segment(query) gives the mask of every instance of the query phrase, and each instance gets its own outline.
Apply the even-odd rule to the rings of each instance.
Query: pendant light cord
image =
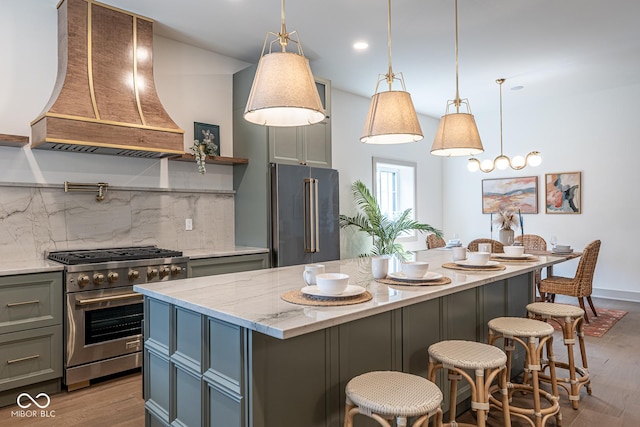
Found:
[[[505,79],[498,79],[497,78],[496,83],[498,83],[500,87],[500,103],[499,107],[500,107],[499,111],[500,121],[500,155],[503,156],[503,113],[502,92],[502,84],[504,83]]]
[[[461,102],[459,94],[459,89],[458,64],[458,31],[459,33],[458,26],[458,0],[455,0],[455,73],[456,93],[454,103],[456,108],[456,112],[459,113]]]
[[[285,19],[285,0],[281,0],[281,28],[279,36],[279,43],[282,49],[282,52],[286,52],[286,48],[289,39],[289,35],[286,30]]]
[[[391,0],[388,0],[388,72],[386,76],[387,78],[387,82],[389,86],[389,91],[393,90],[392,89],[392,84],[394,79],[394,75],[392,69],[392,48],[391,25]]]

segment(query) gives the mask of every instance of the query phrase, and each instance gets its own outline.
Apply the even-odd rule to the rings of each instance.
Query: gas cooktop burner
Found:
[[[113,261],[132,260],[161,258],[178,257],[182,256],[182,252],[178,251],[159,248],[152,246],[145,246],[141,247],[135,247],[115,248],[88,250],[54,251],[49,253],[48,259],[68,265],[99,263]]]

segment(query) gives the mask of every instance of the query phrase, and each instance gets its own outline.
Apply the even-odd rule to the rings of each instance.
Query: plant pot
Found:
[[[514,239],[514,230],[508,229],[503,229],[499,230],[499,241],[504,245],[513,245]]]

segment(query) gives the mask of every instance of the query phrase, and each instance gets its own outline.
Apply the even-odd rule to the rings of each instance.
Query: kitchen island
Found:
[[[354,376],[371,370],[398,370],[426,376],[429,344],[446,339],[463,339],[487,342],[487,320],[500,316],[525,316],[525,305],[533,298],[533,271],[564,261],[564,257],[540,256],[537,261],[506,263],[503,271],[467,272],[443,268],[442,264],[450,262],[451,253],[442,249],[418,252],[416,259],[430,262],[430,270],[451,278],[451,284],[439,286],[399,286],[383,284],[372,280],[369,258],[325,262],[327,272],[341,272],[350,275],[350,283],[366,287],[373,299],[360,304],[332,307],[321,307],[291,304],[280,299],[283,293],[303,287],[302,265],[134,286],[134,290],[145,294],[145,335],[144,378],[147,425],[191,425],[268,427],[275,426],[341,426],[344,401],[344,386]],[[363,418],[357,421],[359,426],[373,425]],[[458,391],[464,397],[469,391],[463,388]],[[398,267],[393,262],[390,271]]]

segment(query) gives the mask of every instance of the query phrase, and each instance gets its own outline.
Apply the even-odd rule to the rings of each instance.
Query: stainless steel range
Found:
[[[48,259],[65,264],[65,358],[64,381],[69,391],[89,386],[91,379],[142,367],[142,339],[143,299],[141,295],[133,291],[133,285],[137,284],[186,278],[188,257],[182,257],[182,252],[158,248],[154,246],[133,247],[89,250],[59,251],[49,253]]]

